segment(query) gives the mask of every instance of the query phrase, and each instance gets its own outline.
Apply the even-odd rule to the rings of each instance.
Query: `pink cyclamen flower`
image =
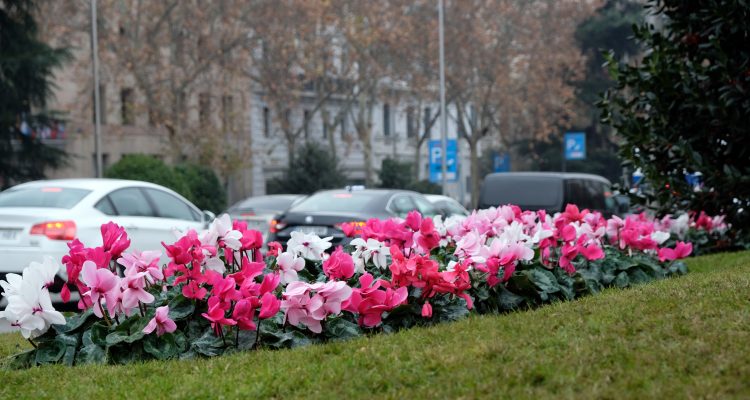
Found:
[[[122,253],[125,250],[129,247],[131,242],[128,238],[128,236],[124,228],[112,222],[109,222],[100,226],[103,242],[103,250],[109,253],[113,259],[118,258]]]
[[[658,254],[660,262],[664,262],[665,260],[672,261],[684,258],[688,256],[692,253],[692,243],[687,243],[678,241],[676,244],[674,249],[667,248],[663,248],[659,250]]]
[[[149,334],[156,330],[157,336],[161,336],[165,333],[170,333],[176,331],[176,325],[174,321],[168,317],[169,307],[167,306],[162,306],[157,308],[154,316],[143,330],[144,334]]]
[[[352,277],[355,271],[354,262],[351,256],[343,251],[343,249],[340,245],[330,256],[328,259],[323,262],[323,272],[331,279],[348,279]]]
[[[90,289],[84,295],[89,296],[92,304],[100,304],[102,297],[109,302],[116,302],[119,295],[119,278],[106,268],[98,269],[95,263],[91,261],[86,261],[83,265],[81,276],[83,282]],[[94,306],[94,313],[101,318],[102,314],[100,307]]]
[[[125,275],[129,275],[144,272],[146,272],[145,278],[150,283],[154,283],[155,281],[164,279],[164,275],[159,265],[161,255],[161,251],[145,251],[141,252],[133,251],[134,252],[125,253],[116,261],[125,267]]]
[[[275,296],[272,293],[268,292],[261,297],[261,306],[259,314],[259,319],[266,319],[272,317],[277,314],[280,309],[281,301]]]
[[[154,301],[154,296],[144,289],[145,283],[145,278],[146,272],[136,274],[130,275],[123,278],[121,286],[122,290],[122,305],[126,310],[134,308],[141,302],[148,305]]]
[[[427,318],[431,318],[432,316],[432,307],[430,303],[429,302],[425,302],[422,308],[422,312],[421,313],[422,317]]]

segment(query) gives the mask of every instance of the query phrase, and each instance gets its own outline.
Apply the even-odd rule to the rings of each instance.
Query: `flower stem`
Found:
[[[102,314],[103,315],[108,326],[111,327],[112,325],[108,315],[107,314],[104,310],[101,302],[101,298],[99,298],[98,301],[98,305]]]
[[[256,339],[254,344],[253,345],[253,349],[257,349],[258,346],[260,341],[261,331],[261,321],[259,318],[258,321],[256,333]]]
[[[30,344],[31,344],[36,350],[37,346],[31,338],[29,338],[27,339]]]

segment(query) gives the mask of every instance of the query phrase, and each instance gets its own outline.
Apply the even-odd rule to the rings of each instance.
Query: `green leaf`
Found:
[[[201,337],[195,340],[190,343],[190,348],[200,354],[207,356],[214,356],[221,355],[224,350],[224,343],[221,338],[217,337],[211,328],[208,328]]]
[[[30,349],[23,352],[14,355],[10,357],[8,363],[4,365],[5,368],[11,370],[16,370],[27,369],[33,366],[34,361],[36,356],[36,349]]]
[[[357,324],[342,317],[329,318],[325,323],[325,329],[324,329],[326,336],[332,339],[339,340],[349,339],[361,335],[361,330]]]
[[[104,322],[100,321],[93,324],[90,329],[91,334],[90,335],[91,342],[96,345],[103,347],[107,346],[106,338],[109,333],[109,328]]]
[[[312,344],[313,340],[301,332],[294,330],[291,335],[291,348],[306,346]]]
[[[283,348],[290,347],[291,345],[293,335],[292,332],[287,332],[280,330],[271,330],[261,329],[261,341],[264,346],[275,348]]]
[[[35,364],[50,364],[59,362],[65,353],[66,349],[66,345],[60,341],[52,341],[38,344],[35,357]]]
[[[444,305],[439,307],[434,307],[433,312],[433,317],[436,321],[445,322],[455,321],[465,317],[469,314],[466,301],[462,298],[457,298]]]
[[[510,291],[502,286],[498,286],[498,291],[499,293],[497,297],[502,310],[508,310],[506,311],[514,310],[519,308],[525,303],[527,299],[523,296],[518,295]]]
[[[160,337],[153,335],[148,336],[146,340],[144,340],[143,345],[144,351],[161,360],[172,358],[174,358],[185,350],[187,342],[184,335],[181,332],[177,331],[174,333],[169,333],[165,334]]]
[[[106,361],[106,354],[103,348],[94,344],[90,344],[83,347],[77,354],[75,358],[75,364],[104,364]]]
[[[62,332],[72,332],[81,328],[85,328],[86,323],[90,321],[96,321],[96,317],[93,313],[93,308],[89,308],[81,313],[67,319],[67,322],[62,329]]]
[[[107,348],[107,352],[110,360],[116,364],[127,364],[133,362],[143,360],[143,349],[140,341],[132,344],[122,343]]]
[[[256,342],[257,338],[257,331],[253,330],[241,330],[238,338],[237,349],[242,351],[249,350],[253,348]]]
[[[183,320],[193,314],[195,310],[195,305],[193,300],[185,298],[182,294],[179,294],[169,302],[169,318],[175,321]]]
[[[62,363],[68,366],[73,366],[75,360],[76,352],[76,347],[74,346],[66,346],[65,354],[64,355],[62,359]]]
[[[112,346],[123,342],[130,343],[134,343],[142,339],[145,335],[143,331],[149,320],[148,317],[142,317],[137,314],[126,319],[115,328],[113,332],[109,333],[106,338],[106,346]]]
[[[631,285],[646,283],[654,280],[648,276],[641,268],[633,269],[628,272],[628,278]]]
[[[618,274],[613,283],[616,287],[621,288],[625,288],[629,286],[630,282],[628,275],[626,271],[623,271]]]

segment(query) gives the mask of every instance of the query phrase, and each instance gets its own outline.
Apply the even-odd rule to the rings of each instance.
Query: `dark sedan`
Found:
[[[345,223],[353,223],[357,226],[363,226],[366,221],[372,218],[385,219],[393,217],[405,218],[410,211],[416,210],[426,216],[434,216],[438,214],[437,210],[425,197],[418,193],[409,191],[384,189],[366,189],[364,190],[330,190],[318,192],[295,205],[271,222],[269,241],[277,241],[284,244],[288,241],[293,231],[298,231],[315,234],[321,237],[333,236],[333,245],[344,244],[349,242],[341,227]]]

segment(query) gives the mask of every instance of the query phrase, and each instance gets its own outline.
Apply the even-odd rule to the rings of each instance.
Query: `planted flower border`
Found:
[[[704,214],[655,219],[643,214],[606,219],[600,214],[568,205],[565,211],[552,216],[508,206],[477,211],[467,217],[425,218],[413,211],[406,219],[370,220],[365,224],[343,224],[343,232],[354,238],[349,246],[332,248],[331,239],[294,232],[285,249],[276,242],[267,243],[269,250],[262,255],[262,234],[223,214],[205,232],[187,231],[173,243],[162,243],[169,263],[159,266],[162,251],[133,251],[125,229],[111,222],[102,226],[102,246],[87,247],[76,239],[69,244],[70,253],[62,258],[68,279],[61,295],[68,302],[73,287],[82,295],[77,305],[82,312],[66,318],[52,307],[48,290],[60,267],[53,259],[31,264],[21,275],[11,274],[0,285],[10,304],[0,315],[11,322],[35,347],[6,360],[6,368],[24,368],[45,364],[119,364],[150,359],[184,359],[213,356],[258,348],[286,348],[455,320],[472,312],[495,313],[528,308],[596,293],[607,287],[625,287],[688,272],[680,260],[692,253],[692,244],[681,241],[686,237],[701,237],[704,243],[722,240],[728,228],[721,217],[710,217]]]

